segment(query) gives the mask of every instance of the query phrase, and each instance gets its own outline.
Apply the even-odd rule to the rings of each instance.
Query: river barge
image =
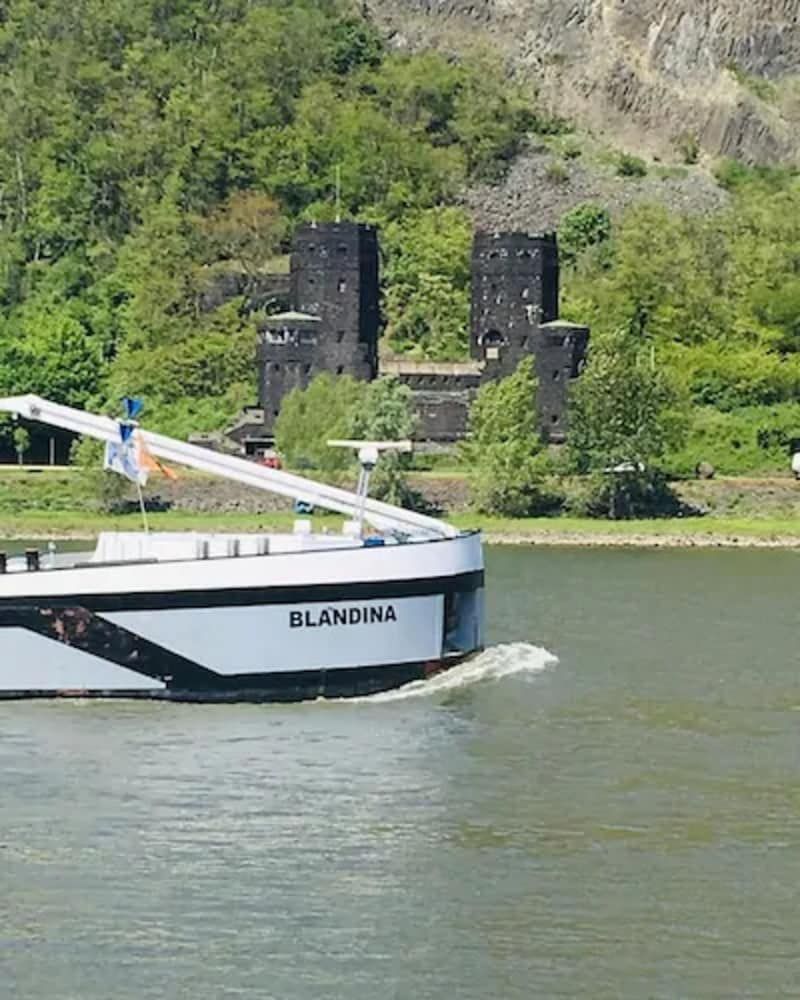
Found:
[[[291,531],[243,535],[146,531],[101,533],[94,551],[83,554],[20,558],[0,561],[0,699],[71,697],[158,699],[201,702],[283,701],[364,696],[426,678],[455,665],[482,649],[484,568],[481,538],[475,533],[461,532],[441,520],[370,499],[364,490],[352,492],[136,428],[135,439],[157,459],[210,473],[345,516],[340,532],[314,532],[308,519],[298,518]],[[30,395],[0,399],[0,410],[106,442],[111,448],[120,438],[120,421],[55,404]]]

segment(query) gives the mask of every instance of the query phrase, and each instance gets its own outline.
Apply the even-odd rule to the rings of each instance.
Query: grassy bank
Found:
[[[681,487],[686,499],[705,506],[710,512],[704,517],[613,522],[569,517],[518,519],[490,517],[473,513],[456,513],[449,519],[460,528],[483,530],[490,542],[504,544],[664,547],[800,547],[800,485],[788,478],[778,479],[736,479],[686,483]],[[138,513],[115,515],[100,513],[88,478],[75,470],[39,474],[6,468],[0,479],[0,538],[89,539],[104,530],[140,530],[142,521]],[[251,512],[225,509],[231,496],[214,493],[213,480],[191,473],[181,478],[176,495],[179,500],[212,498],[223,512],[173,509],[148,515],[153,530],[253,532],[290,529],[295,517],[286,510]],[[335,529],[342,518],[332,515],[314,518],[317,528]],[[246,494],[235,487],[232,497],[241,499]],[[449,477],[441,475],[438,483],[447,485]],[[156,484],[154,492],[162,491],[164,483]],[[256,492],[257,503],[265,496]],[[454,497],[445,490],[445,499]]]
[[[728,547],[733,548],[800,548],[800,518],[740,518],[711,516],[689,519],[662,519],[619,521],[605,521],[567,517],[538,519],[508,519],[461,515],[451,520],[464,528],[480,527],[488,542],[496,544],[527,544],[531,545],[664,548]]]
[[[693,519],[642,520],[614,522],[572,518],[512,519],[464,514],[449,519],[460,528],[482,530],[490,543],[565,546],[617,546],[663,548],[688,547],[773,547],[800,548],[800,518],[747,518],[709,517]],[[141,518],[137,515],[104,515],[77,511],[34,511],[24,514],[0,514],[0,538],[74,539],[93,538],[102,530],[141,530]],[[152,530],[242,532],[290,530],[295,517],[285,513],[259,514],[199,514],[171,511],[149,515]],[[314,527],[334,529],[342,522],[339,516],[314,517]]]

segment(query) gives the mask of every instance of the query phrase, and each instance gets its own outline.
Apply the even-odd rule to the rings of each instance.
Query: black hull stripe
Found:
[[[0,627],[21,627],[50,640],[100,658],[106,661],[159,681],[179,686],[204,689],[218,685],[223,678],[215,672],[96,615],[83,607],[28,607],[14,609],[0,608]]]
[[[49,640],[99,658],[166,685],[166,691],[101,693],[108,697],[157,697],[188,701],[294,701],[317,697],[345,697],[385,690],[424,676],[459,658],[435,659],[427,663],[404,663],[368,667],[342,668],[254,674],[220,674],[106,619],[83,607],[30,607],[0,608],[0,628],[22,628]],[[0,699],[19,697],[52,697],[58,693],[23,689],[15,692],[0,691]]]
[[[471,653],[433,661],[369,667],[265,674],[223,678],[226,682],[225,687],[195,688],[171,687],[165,690],[86,690],[55,691],[37,690],[0,691],[0,701],[13,701],[79,697],[96,699],[170,701],[184,703],[212,704],[251,703],[290,703],[327,698],[341,698],[362,697],[398,688],[414,681],[423,680],[466,661],[477,653]]]
[[[474,590],[484,586],[484,572],[480,570],[451,576],[419,578],[400,580],[251,588],[227,588],[212,590],[191,590],[55,596],[17,597],[0,597],[0,617],[6,610],[46,606],[51,609],[80,607],[97,613],[127,611],[145,611],[307,603],[330,603],[338,601],[383,600],[444,594]]]

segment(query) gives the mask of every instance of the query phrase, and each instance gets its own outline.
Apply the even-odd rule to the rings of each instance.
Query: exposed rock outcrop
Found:
[[[753,163],[800,162],[800,90],[800,0],[367,0],[367,9],[392,32],[394,44],[400,47],[438,46],[458,50],[480,40],[497,48],[520,77],[530,82],[554,109],[610,136],[618,144],[664,156],[674,152],[681,139],[691,135],[709,156],[734,156]]]

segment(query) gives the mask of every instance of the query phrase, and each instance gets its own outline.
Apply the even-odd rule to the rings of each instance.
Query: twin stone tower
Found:
[[[418,441],[446,446],[465,435],[469,408],[479,388],[488,381],[510,375],[524,358],[534,355],[538,380],[538,408],[543,437],[552,444],[565,441],[569,383],[580,375],[589,338],[588,328],[559,320],[559,258],[556,237],[551,233],[477,233],[472,251],[472,290],[469,362],[445,363],[379,359],[381,325],[378,232],[373,226],[349,222],[303,225],[296,233],[291,257],[290,310],[270,317],[260,324],[257,349],[260,406],[249,411],[232,433],[251,455],[270,445],[283,397],[296,387],[305,387],[321,371],[366,380],[393,374],[412,389],[418,417]]]

